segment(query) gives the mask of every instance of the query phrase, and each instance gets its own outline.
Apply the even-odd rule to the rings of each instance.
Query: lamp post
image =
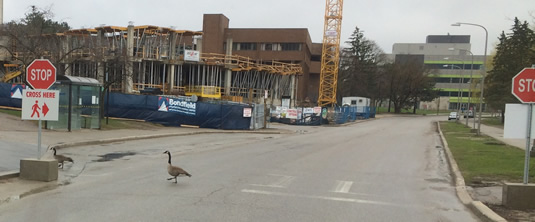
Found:
[[[473,53],[469,50],[465,50],[471,54],[471,60],[470,77],[469,93],[468,96],[468,104],[467,109],[470,110],[471,96],[471,85],[473,82],[473,75],[472,77],[473,69],[473,60],[474,62]],[[470,112],[469,114],[468,112],[466,120],[466,124],[468,127],[468,121]],[[475,130],[475,121],[473,121],[473,127]],[[472,112],[473,114],[473,111]]]
[[[482,81],[480,86],[481,90],[479,105],[478,123],[477,134],[478,135],[480,135],[481,124],[482,110],[482,105],[484,89],[484,84],[486,73],[487,48],[488,38],[488,33],[487,29],[483,26],[478,24],[468,23],[458,22],[454,24],[452,24],[452,26],[456,26],[467,25],[480,27],[480,28],[484,29],[485,33],[485,48],[484,55],[483,68]]]
[[[461,107],[462,95],[461,86],[462,78],[459,78],[458,97],[457,111],[460,116],[461,113]],[[456,65],[451,64],[447,64],[442,66],[445,67],[451,66],[453,71],[453,68],[459,68],[457,69],[462,70],[462,68]]]
[[[464,49],[459,49],[470,53],[471,54],[471,58],[470,75],[470,79],[469,83],[470,83],[468,94],[468,100],[467,109],[470,110],[471,98],[472,94],[471,93],[471,85],[473,82],[473,69],[474,59],[474,55],[470,50]],[[469,113],[468,112],[466,120],[465,125],[468,126]],[[473,121],[473,129],[476,129],[475,125],[475,121]],[[454,48],[448,48],[448,50],[453,51],[456,49]],[[471,112],[473,113],[475,110]],[[463,82],[464,84],[464,81]]]

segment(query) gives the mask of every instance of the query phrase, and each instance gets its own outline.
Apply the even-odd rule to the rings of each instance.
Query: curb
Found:
[[[0,180],[2,180],[14,178],[19,177],[20,174],[19,171],[8,171],[4,172],[0,172]]]
[[[63,143],[52,145],[50,145],[50,148],[62,149],[63,148],[88,145],[94,145],[111,143],[118,142],[136,140],[150,139],[167,137],[180,136],[184,136],[204,134],[230,134],[235,133],[266,134],[281,134],[281,132],[279,131],[268,132],[264,131],[202,131],[200,132],[173,133],[160,134],[148,135],[136,136],[132,136],[116,138],[102,139],[99,140],[85,141],[67,143]]]
[[[472,210],[478,217],[484,221],[497,222],[506,222],[506,220],[497,214],[480,201],[474,201],[467,191],[464,179],[458,166],[456,162],[445,138],[441,130],[440,126],[440,122],[437,121],[437,125],[441,140],[444,146],[446,156],[452,173],[454,177],[457,195],[461,202]]]

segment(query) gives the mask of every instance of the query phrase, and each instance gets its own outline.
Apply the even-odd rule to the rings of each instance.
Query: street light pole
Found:
[[[486,73],[486,67],[487,53],[488,33],[487,29],[483,26],[478,24],[468,23],[456,22],[458,23],[452,24],[452,26],[456,26],[467,25],[476,26],[481,28],[484,29],[485,33],[485,43],[483,67],[482,81],[480,86],[481,90],[479,105],[478,124],[477,135],[480,135],[482,111],[482,105],[484,89],[484,85]]]
[[[458,91],[458,96],[457,111],[458,115],[461,115],[461,111],[460,113],[461,107],[462,94],[461,87],[461,82],[463,78],[461,78],[462,73],[461,75],[460,73]],[[453,71],[453,68],[458,68],[459,70],[463,70],[462,68],[456,65],[451,64],[449,65],[445,64],[444,67],[452,66],[451,67]],[[464,62],[463,65],[464,67]]]
[[[459,49],[470,53],[471,54],[471,58],[470,75],[470,82],[468,94],[468,100],[467,109],[468,111],[470,110],[471,100],[471,95],[472,97],[471,90],[471,85],[473,82],[473,69],[474,59],[474,55],[470,50],[464,49]],[[467,116],[466,120],[465,125],[468,126],[469,112],[468,112]],[[473,121],[473,129],[477,129],[475,127],[475,121]],[[455,48],[451,48],[448,50],[455,50]],[[463,63],[463,67],[464,69],[464,65]],[[472,113],[474,112],[473,110]],[[463,82],[464,84],[464,81]]]
[[[473,74],[472,76],[473,70],[474,56],[472,52],[469,50],[465,50],[471,54],[471,60],[470,77],[469,93],[468,96],[468,104],[467,109],[470,110],[471,98],[472,94],[471,93],[471,86],[473,82]],[[468,121],[470,112],[468,112],[466,122],[467,127],[468,125]],[[474,124],[473,128],[475,129],[475,122],[474,120]],[[472,113],[474,112],[473,110]]]

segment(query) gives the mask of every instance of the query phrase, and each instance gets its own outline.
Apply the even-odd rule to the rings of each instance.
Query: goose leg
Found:
[[[168,180],[171,180],[175,178],[172,177],[170,178],[166,179]]]
[[[177,183],[177,177],[173,178],[175,179],[175,183]]]

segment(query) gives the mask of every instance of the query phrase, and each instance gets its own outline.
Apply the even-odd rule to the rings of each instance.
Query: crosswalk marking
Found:
[[[333,191],[333,192],[340,193],[348,193],[353,183],[352,181],[337,181],[337,183]]]

